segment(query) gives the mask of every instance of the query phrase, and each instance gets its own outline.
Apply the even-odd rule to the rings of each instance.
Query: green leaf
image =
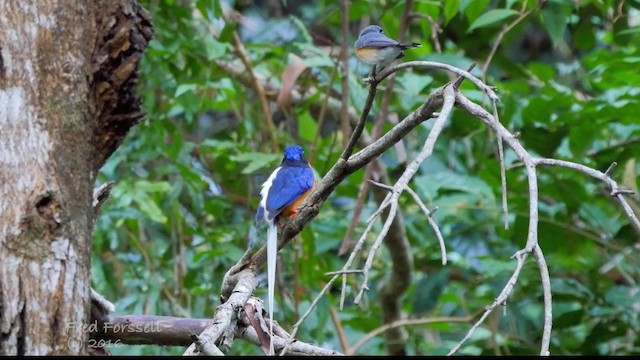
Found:
[[[307,58],[303,60],[304,63],[307,68],[326,67],[334,67],[335,63],[328,57],[324,56],[316,56],[308,58]]]
[[[556,71],[553,67],[543,63],[535,62],[537,63],[531,63],[528,67],[531,73],[541,81],[545,82],[554,79],[556,75]]]
[[[470,23],[475,21],[483,12],[486,8],[490,2],[490,0],[461,0],[460,7],[460,11],[464,13]]]
[[[558,3],[554,2],[550,2],[545,8],[542,12],[543,21],[546,29],[552,39],[554,45],[558,43],[559,40],[561,40],[565,32],[567,25],[567,16],[565,15],[564,6]]]
[[[299,129],[298,129],[300,137],[306,141],[312,142],[315,137],[317,130],[317,124],[312,117],[308,110],[306,111],[299,116]]]
[[[494,9],[485,13],[479,17],[472,23],[467,32],[468,33],[472,32],[474,29],[484,27],[498,22],[514,15],[515,15],[519,12],[511,9]]]
[[[171,187],[170,183],[164,181],[156,182],[150,182],[146,180],[139,180],[135,182],[135,187],[142,190],[146,192],[167,192],[171,191]]]
[[[585,311],[581,303],[575,302],[554,302],[553,307],[553,322],[554,328],[563,329],[571,327],[577,325],[581,322],[584,315]]]
[[[444,5],[445,25],[449,23],[449,22],[458,12],[460,5],[460,0],[447,0]]]
[[[594,298],[593,294],[590,289],[585,286],[576,280],[569,278],[560,278],[556,279],[551,279],[551,287],[555,298],[562,299],[578,299],[584,302],[592,300]]]
[[[413,305],[413,312],[419,315],[423,315],[433,310],[437,305],[444,290],[445,289],[449,279],[449,271],[445,269],[424,278],[420,280],[416,286],[416,290]]]
[[[200,144],[204,147],[211,148],[217,152],[221,152],[221,150],[224,150],[233,149],[237,147],[237,143],[236,143],[232,141],[221,140],[211,139],[206,139]]]
[[[198,86],[197,84],[180,84],[176,89],[175,94],[174,92],[174,97],[178,97],[183,94],[187,92],[195,90]]]
[[[248,163],[245,167],[241,172],[243,174],[249,174],[253,173],[258,170],[264,168],[272,168],[274,163],[283,157],[279,154],[258,153],[252,152],[250,153],[245,153],[237,155],[231,156],[230,160],[238,162],[244,162]]]
[[[140,211],[147,215],[152,221],[157,222],[163,224],[167,222],[167,218],[162,211],[151,197],[145,196],[139,196],[134,199],[135,203],[139,205]]]
[[[640,34],[640,27],[634,27],[636,28],[632,28],[621,31],[616,34],[618,35],[627,35]]]
[[[205,44],[206,55],[208,60],[215,60],[221,58],[230,47],[229,43],[224,43],[214,40],[210,41],[206,41]]]

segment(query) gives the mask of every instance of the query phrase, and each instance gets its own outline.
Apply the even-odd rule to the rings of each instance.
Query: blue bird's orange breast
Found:
[[[313,185],[308,191],[303,194],[296,200],[288,206],[283,210],[282,215],[287,218],[292,218],[297,214],[298,210],[298,208],[306,199],[312,192],[316,185],[315,179]]]

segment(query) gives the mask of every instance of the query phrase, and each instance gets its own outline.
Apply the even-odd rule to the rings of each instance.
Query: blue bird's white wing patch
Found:
[[[265,208],[268,212],[268,216],[272,219],[280,213],[287,207],[312,188],[314,184],[314,177],[312,169],[308,167],[281,167],[273,179],[267,194]]]
[[[263,184],[260,192],[261,198],[258,209],[255,218],[257,222],[260,217],[260,219],[271,220],[276,216],[270,216],[269,212],[266,206],[266,201],[274,180],[281,168],[282,167],[278,167],[272,172],[268,178]]]

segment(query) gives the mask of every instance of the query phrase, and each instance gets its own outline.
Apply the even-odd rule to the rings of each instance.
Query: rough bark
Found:
[[[140,116],[138,102],[131,84],[135,84],[135,68],[151,33],[149,17],[130,0],[94,2],[80,0],[36,1],[0,0],[0,355],[45,355],[86,353],[87,332],[81,326],[89,320],[90,292],[90,253],[93,224],[92,191],[97,170]],[[126,40],[111,46],[106,45],[119,34]],[[104,94],[110,90],[118,93],[109,102]],[[136,27],[149,29],[146,39]],[[139,44],[127,47],[126,42]]]

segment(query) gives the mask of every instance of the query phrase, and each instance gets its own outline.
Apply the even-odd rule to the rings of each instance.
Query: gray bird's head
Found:
[[[370,25],[368,26],[362,30],[359,36],[361,37],[366,34],[369,33],[383,33],[383,29],[380,26],[376,25]]]

